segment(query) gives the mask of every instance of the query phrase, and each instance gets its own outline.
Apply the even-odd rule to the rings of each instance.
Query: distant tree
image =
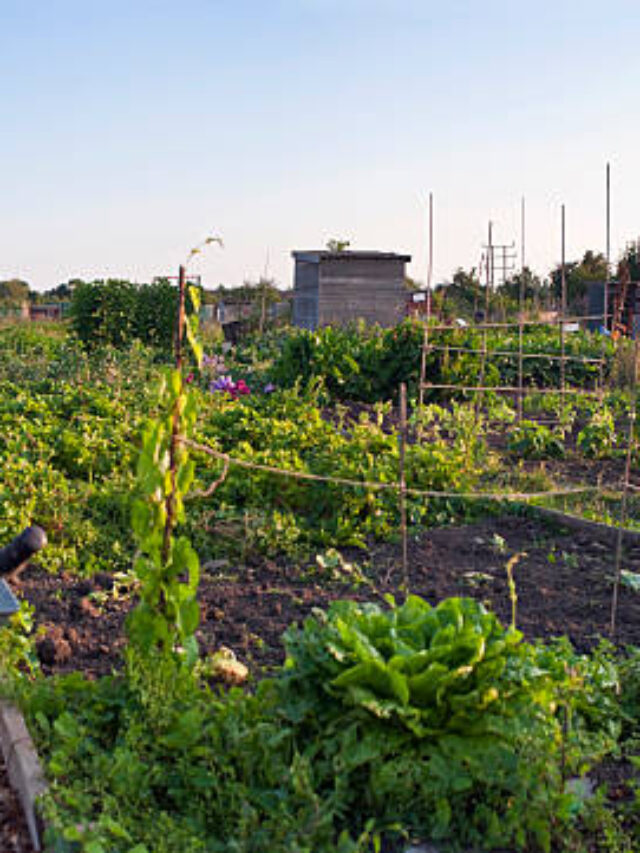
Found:
[[[29,293],[30,289],[28,283],[19,279],[11,279],[0,281],[0,303],[13,306],[19,306],[29,298]]]
[[[467,272],[461,267],[456,270],[450,283],[437,285],[434,306],[447,316],[459,316],[472,318],[476,310],[483,305],[484,289],[480,282],[475,267]]]
[[[338,253],[346,251],[350,246],[350,241],[344,240],[335,239],[331,239],[327,242],[326,247],[328,251],[334,253]]]
[[[29,295],[31,302],[38,304],[43,304],[53,302],[66,302],[70,301],[74,284],[83,283],[78,280],[73,280],[68,283],[62,283],[55,287],[42,291],[31,291]]]
[[[570,262],[565,264],[566,295],[568,308],[579,311],[583,306],[590,282],[604,281],[607,276],[607,268],[606,259],[602,253],[595,253],[591,250],[587,250],[580,262]],[[550,276],[553,294],[558,302],[562,299],[562,266],[558,265],[551,272]]]
[[[619,278],[623,273],[623,267],[626,265],[630,281],[636,282],[640,281],[640,239],[628,243],[624,253],[617,266],[617,277]]]
[[[405,285],[405,289],[410,292],[415,292],[421,290],[424,286],[422,282],[418,281],[407,275],[405,275],[404,283]]]
[[[545,285],[541,279],[531,271],[530,267],[525,267],[522,271],[515,274],[503,284],[497,288],[498,292],[508,299],[519,302],[521,285],[523,289],[523,294],[525,302],[529,303],[540,300],[545,291]]]

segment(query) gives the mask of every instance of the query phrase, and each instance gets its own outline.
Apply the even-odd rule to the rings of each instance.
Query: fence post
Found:
[[[632,456],[635,445],[635,429],[637,402],[638,359],[640,355],[640,339],[636,338],[633,349],[633,363],[630,387],[630,407],[623,488],[621,502],[619,524],[616,542],[614,577],[614,584],[612,598],[610,627],[611,637],[615,636],[620,583],[621,577],[623,532],[627,519],[629,484],[631,469]]]
[[[408,546],[406,504],[406,475],[405,470],[407,430],[407,401],[406,384],[401,382],[399,395],[400,415],[399,433],[398,437],[399,445],[399,501],[402,547],[402,562],[403,584],[404,594],[408,594],[409,585],[408,568]]]

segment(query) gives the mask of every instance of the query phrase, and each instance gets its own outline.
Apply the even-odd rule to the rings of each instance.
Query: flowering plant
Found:
[[[236,399],[237,397],[247,395],[251,393],[249,388],[246,384],[244,380],[240,379],[235,383],[230,375],[223,375],[210,383],[209,388],[210,392],[217,392],[228,393],[232,399]]]

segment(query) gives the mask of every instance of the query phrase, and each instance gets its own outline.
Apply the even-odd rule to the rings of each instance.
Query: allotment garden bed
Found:
[[[627,455],[630,400],[613,345],[587,335],[570,339],[574,355],[605,352],[606,371],[575,360],[569,380],[575,385],[608,379],[600,397],[530,396],[520,424],[512,402],[488,392],[480,403],[465,392],[429,394],[423,410],[414,405],[422,339],[420,326],[405,324],[391,331],[279,332],[226,355],[213,352],[174,371],[164,369],[162,352],[137,344],[86,351],[62,330],[10,332],[0,347],[0,534],[5,540],[31,522],[46,528],[50,544],[13,584],[26,603],[13,629],[0,633],[7,691],[20,700],[46,764],[51,790],[44,806],[59,853],[359,853],[400,849],[411,840],[436,839],[454,849],[631,853],[638,838],[639,801],[633,786],[640,698],[640,547],[628,542],[621,555],[614,644],[608,642],[616,565],[612,540],[551,526],[524,507],[536,501],[615,523],[620,516],[620,483],[627,459],[637,466],[637,448]],[[443,348],[428,354],[433,378],[470,383],[479,369],[492,383],[512,382],[513,358],[480,368],[477,335],[445,331]],[[528,377],[537,388],[557,378],[557,361],[540,360]],[[396,418],[399,383],[409,384],[411,417],[406,434]],[[589,774],[603,789],[589,803],[567,781]],[[406,478],[407,566],[403,568],[401,460]],[[631,495],[624,506],[629,526],[637,524],[637,499]],[[553,338],[535,330],[529,343],[552,347]]]
[[[434,604],[450,596],[471,596],[482,602],[508,624],[512,606],[505,564],[512,556],[520,554],[514,573],[517,590],[517,624],[528,640],[567,636],[579,651],[588,651],[610,634],[613,553],[610,543],[537,520],[508,515],[461,526],[448,526],[411,537],[409,547],[410,590]],[[246,564],[225,560],[204,564],[200,586],[201,624],[196,634],[204,653],[228,646],[248,666],[254,680],[285,661],[281,635],[292,622],[302,622],[316,607],[326,608],[333,599],[380,600],[389,593],[401,598],[401,557],[399,544],[379,544],[364,552],[360,549],[327,555],[302,567],[284,560],[264,560]],[[23,572],[17,592],[34,607],[39,636],[37,650],[45,674],[79,670],[91,677],[107,674],[120,665],[125,638],[123,624],[133,601],[121,583],[103,572],[92,578],[79,578],[71,574],[53,575],[33,565]],[[640,645],[640,593],[623,585],[620,597],[615,640],[620,645]],[[626,550],[625,567],[632,572],[640,571],[640,544]]]

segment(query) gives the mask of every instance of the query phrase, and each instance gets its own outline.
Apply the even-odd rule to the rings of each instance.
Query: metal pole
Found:
[[[488,284],[491,289],[494,284],[494,253],[492,239],[492,222],[489,220],[488,229],[488,267],[487,271],[488,275]]]

